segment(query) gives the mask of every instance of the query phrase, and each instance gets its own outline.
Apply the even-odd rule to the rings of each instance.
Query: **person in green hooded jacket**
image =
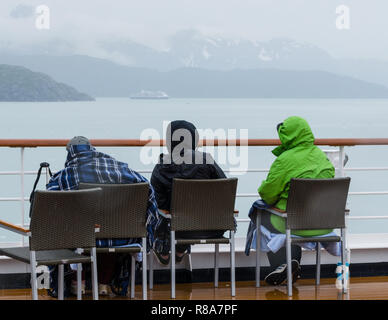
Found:
[[[323,151],[314,145],[314,136],[307,121],[300,117],[294,116],[288,118],[277,126],[277,130],[281,144],[271,152],[277,157],[271,166],[270,170],[267,177],[262,183],[258,190],[263,201],[277,210],[285,212],[286,208],[291,178],[314,178],[319,179],[330,178],[334,178],[335,174],[335,170],[332,164]],[[280,284],[285,281],[287,276],[286,252],[284,247],[275,253],[268,252],[268,258],[273,271],[265,278],[266,282],[272,284]],[[262,216],[262,225],[266,227],[271,233],[285,233],[286,228],[284,218],[271,214],[266,214]],[[292,245],[292,262],[293,282],[297,279],[300,273],[301,247]],[[325,229],[321,230],[300,230],[292,231],[292,234],[304,237],[323,235],[331,232],[332,230]]]

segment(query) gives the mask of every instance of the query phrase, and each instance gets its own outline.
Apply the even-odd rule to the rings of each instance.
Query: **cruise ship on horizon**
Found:
[[[163,91],[156,91],[142,90],[138,93],[130,96],[132,97],[129,98],[134,99],[169,99],[169,96]]]

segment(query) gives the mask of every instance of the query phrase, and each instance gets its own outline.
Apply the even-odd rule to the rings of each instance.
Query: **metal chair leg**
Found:
[[[171,242],[171,298],[174,299],[176,298],[175,289],[175,280],[176,282],[175,275],[175,231],[171,231],[171,238],[170,236]]]
[[[230,248],[231,266],[231,293],[232,297],[235,297],[236,293],[235,276],[235,235],[234,231],[230,231]]]
[[[342,271],[342,289],[343,293],[347,293],[346,282],[345,284],[346,271],[345,265],[346,247],[345,249],[346,243],[346,235],[345,237],[346,232],[343,227],[342,229],[341,227],[341,253]]]
[[[97,300],[99,299],[98,294],[99,296],[98,287],[97,268],[97,258],[96,249],[94,246],[91,250],[91,262],[92,280],[92,288],[93,300]]]
[[[292,297],[292,272],[291,253],[291,231],[290,229],[286,229],[286,247],[287,267],[287,286],[288,296]]]
[[[319,242],[317,243],[316,252],[316,285],[318,285],[320,284],[320,280],[321,262],[321,243]]]
[[[149,257],[149,289],[152,290],[153,288],[153,281],[154,276],[153,265],[154,262],[153,249],[151,249]]]
[[[215,244],[214,264],[214,285],[217,289],[218,286],[219,278],[219,244]]]
[[[143,238],[142,239],[142,284],[143,296],[143,300],[147,300],[147,241],[145,237]]]
[[[131,255],[131,268],[130,285],[130,295],[131,299],[135,298],[135,269],[136,261],[134,255]]]
[[[345,247],[345,253],[346,251],[345,260],[346,261],[350,264],[351,258],[351,252],[347,242],[346,240]],[[345,217],[345,225],[346,227],[348,224],[348,220],[349,218],[346,214]],[[344,233],[345,239],[347,239],[348,230],[345,226],[345,232]]]
[[[37,280],[36,271],[36,265],[37,267],[36,259],[36,255],[35,251],[30,251],[30,259],[31,277],[31,281],[32,295],[32,299],[34,300],[38,300]]]
[[[64,266],[63,264],[59,264],[58,267],[58,300],[64,300]]]
[[[190,271],[191,273],[193,269],[192,268],[192,257],[191,253],[187,255],[188,265],[188,270],[186,267],[186,270]]]
[[[261,263],[260,259],[261,253],[261,227],[260,229],[261,223],[261,214],[257,212],[256,219],[256,286],[257,288],[260,287],[260,273]]]
[[[79,263],[77,265],[77,300],[82,300],[82,265],[83,264]]]

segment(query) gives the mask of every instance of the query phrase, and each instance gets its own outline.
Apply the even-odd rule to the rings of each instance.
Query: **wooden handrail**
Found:
[[[0,220],[0,228],[5,228],[5,229],[26,235],[26,236],[30,234],[30,230],[15,225],[2,220]],[[99,224],[95,224],[95,231],[98,233],[101,227]]]
[[[29,148],[40,147],[65,147],[69,140],[67,139],[0,139],[0,147],[25,147]],[[128,139],[90,139],[92,145],[98,147],[131,147],[154,146],[165,146],[165,140],[150,140]],[[201,140],[199,143],[200,146],[240,146],[244,145],[249,146],[275,146],[280,145],[280,139],[231,139],[225,140],[215,139],[213,140]],[[345,146],[368,145],[388,145],[388,138],[330,138],[326,139],[316,139],[314,144],[324,146]]]
[[[30,233],[30,230],[20,227],[2,220],[0,220],[0,227],[2,227],[11,231],[18,232],[16,233],[21,233],[27,235]]]

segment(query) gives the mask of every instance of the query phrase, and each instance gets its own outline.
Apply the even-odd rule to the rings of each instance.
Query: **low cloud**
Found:
[[[22,19],[31,18],[34,14],[34,10],[36,9],[32,6],[23,4],[20,4],[14,8],[10,11],[10,16],[15,19]]]

